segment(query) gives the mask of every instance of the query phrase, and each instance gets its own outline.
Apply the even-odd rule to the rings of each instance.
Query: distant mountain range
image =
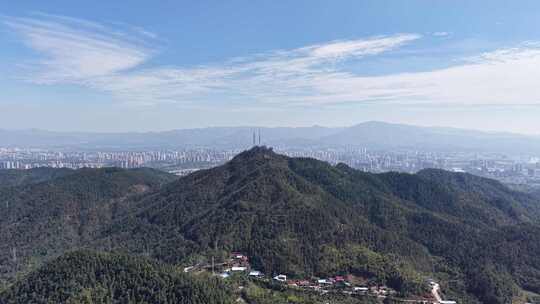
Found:
[[[189,148],[202,147],[222,149],[243,149],[252,146],[253,133],[260,130],[263,144],[276,147],[305,148],[310,147],[360,147],[379,150],[391,150],[400,149],[434,151],[462,151],[515,153],[524,154],[540,154],[540,136],[530,136],[507,133],[495,133],[451,128],[433,127],[422,127],[373,121],[359,124],[351,127],[337,128],[329,128],[317,126],[294,128],[283,127],[269,128],[247,127],[219,127],[140,133],[100,133],[54,132],[38,130],[22,130],[16,131],[0,130],[0,146],[38,147],[55,147],[87,149],[100,149]]]
[[[0,189],[0,286],[6,284],[5,292],[0,289],[0,303],[24,303],[30,298],[50,303],[86,292],[94,300],[100,293],[98,276],[103,274],[106,280],[119,282],[117,296],[129,296],[132,290],[167,286],[162,299],[172,299],[175,291],[186,279],[158,269],[141,261],[112,255],[79,254],[69,255],[43,267],[43,263],[72,250],[81,248],[149,257],[171,266],[186,266],[236,251],[248,254],[252,266],[269,275],[283,273],[293,278],[353,274],[375,283],[390,286],[403,295],[418,295],[426,292],[426,278],[434,278],[442,284],[445,296],[463,303],[524,303],[525,299],[540,295],[540,204],[538,196],[514,191],[496,181],[467,174],[430,169],[413,174],[394,173],[375,174],[358,171],[343,164],[333,165],[310,158],[289,158],[264,147],[255,147],[240,154],[226,164],[180,178],[151,169],[126,170],[114,168],[54,171],[61,169],[18,171],[0,171],[0,181],[4,174],[17,181]],[[118,258],[127,273],[115,268]],[[141,298],[141,303],[171,303],[164,301],[152,302]],[[194,295],[200,292],[187,289],[188,293]]]

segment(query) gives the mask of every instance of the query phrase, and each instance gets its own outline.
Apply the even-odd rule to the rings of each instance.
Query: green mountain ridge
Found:
[[[0,170],[0,188],[17,186],[38,183],[75,173],[75,170],[66,169],[62,169],[43,167],[26,170],[11,169],[5,170]]]
[[[425,278],[432,277],[441,282],[446,296],[467,303],[507,303],[520,297],[521,290],[540,293],[540,204],[536,196],[511,190],[495,181],[466,174],[429,169],[415,174],[390,173],[378,174],[364,173],[341,164],[334,166],[310,158],[290,158],[277,154],[265,147],[256,147],[240,154],[223,166],[201,171],[167,183],[160,182],[142,192],[132,191],[140,182],[126,183],[114,189],[132,189],[113,197],[122,201],[108,220],[92,226],[83,243],[50,241],[58,252],[80,246],[109,251],[121,251],[132,254],[149,256],[172,265],[190,265],[213,257],[219,258],[232,251],[240,251],[249,255],[252,266],[269,274],[284,273],[297,278],[351,273],[376,283],[389,285],[404,295],[418,294],[426,292]],[[32,210],[37,207],[22,199],[19,203]],[[97,201],[80,196],[87,204],[95,206]],[[106,184],[97,183],[99,189],[108,193]],[[4,246],[2,256],[9,257],[8,247]],[[43,231],[51,231],[47,226],[41,226]],[[76,185],[79,179],[69,176]],[[100,210],[109,205],[98,204]]]

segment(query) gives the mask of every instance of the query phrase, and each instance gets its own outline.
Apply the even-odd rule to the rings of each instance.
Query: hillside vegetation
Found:
[[[23,183],[17,186],[0,188],[0,250],[0,279],[10,279],[40,265],[42,261],[59,255],[68,250],[85,246],[95,238],[99,230],[110,225],[121,210],[129,209],[129,198],[157,189],[176,178],[172,175],[151,169],[126,170],[114,168],[92,169],[71,170],[55,169],[47,170],[45,181],[32,183]],[[35,174],[29,171],[30,176]]]
[[[125,255],[100,253],[85,251],[80,251],[67,254],[46,264],[37,271],[31,273],[28,277],[14,285],[5,292],[0,294],[0,303],[10,304],[27,303],[57,303],[80,304],[100,303],[104,304],[121,303],[159,304],[178,303],[201,304],[222,304],[233,303],[232,295],[217,279],[203,278],[194,278],[180,273],[172,267],[163,265],[146,259],[133,257]]]
[[[172,265],[188,265],[223,256],[232,251],[247,253],[253,266],[269,275],[281,273],[297,278],[350,274],[397,289],[401,296],[426,293],[426,278],[434,278],[441,283],[445,296],[469,303],[509,303],[524,292],[540,293],[540,204],[537,196],[514,191],[495,181],[466,174],[430,169],[414,174],[389,173],[375,174],[360,172],[342,164],[335,166],[309,158],[288,158],[263,147],[257,147],[242,153],[223,166],[201,171],[168,183],[166,178],[154,183],[150,182],[157,176],[148,176],[148,190],[136,191],[143,182],[134,177],[108,180],[100,184],[97,176],[94,191],[77,192],[87,179],[72,176],[58,184],[59,179],[53,179],[56,189],[64,189],[62,199],[46,199],[51,188],[36,196],[37,191],[29,191],[31,199],[20,195],[17,187],[11,188],[10,197],[18,198],[17,208],[7,213],[19,216],[7,222],[25,227],[40,227],[36,229],[27,228],[17,235],[18,246],[29,246],[27,265],[34,259],[45,259],[49,254],[41,256],[38,250],[46,246],[58,253],[81,246],[148,256]],[[47,242],[28,245],[35,235]],[[9,256],[8,245],[3,248],[6,264]],[[12,237],[5,240],[7,244],[13,244]],[[50,225],[50,218],[58,220]]]

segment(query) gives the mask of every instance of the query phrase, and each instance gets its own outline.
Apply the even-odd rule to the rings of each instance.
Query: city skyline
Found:
[[[199,127],[251,125],[272,127],[281,126],[347,126],[374,120],[425,126],[441,126],[490,131],[503,131],[527,134],[539,134],[540,97],[536,81],[540,64],[540,4],[533,1],[509,3],[503,1],[441,2],[410,1],[406,4],[380,1],[344,1],[339,5],[329,5],[323,1],[301,1],[286,4],[265,2],[258,5],[242,1],[220,4],[161,1],[159,7],[136,1],[130,6],[100,2],[80,2],[76,4],[58,0],[52,4],[33,1],[6,4],[0,11],[0,73],[0,88],[4,93],[0,101],[0,128],[119,132],[132,131],[158,131]]]

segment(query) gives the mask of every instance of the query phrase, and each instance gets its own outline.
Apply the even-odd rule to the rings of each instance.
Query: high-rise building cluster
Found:
[[[527,157],[512,157],[498,153],[450,152],[404,151],[376,151],[363,148],[308,148],[274,147],[276,152],[293,157],[309,157],[319,159],[334,164],[343,163],[351,167],[364,171],[377,173],[391,171],[413,173],[426,168],[436,168],[460,172],[466,172],[498,179],[509,184],[540,185],[540,159]],[[240,150],[194,149],[150,151],[100,151],[96,150],[76,151],[18,148],[0,148],[0,169],[28,169],[40,167],[70,168],[75,169],[89,167],[95,168],[111,166],[125,168],[152,167],[182,175],[201,169],[219,165],[233,158]]]

